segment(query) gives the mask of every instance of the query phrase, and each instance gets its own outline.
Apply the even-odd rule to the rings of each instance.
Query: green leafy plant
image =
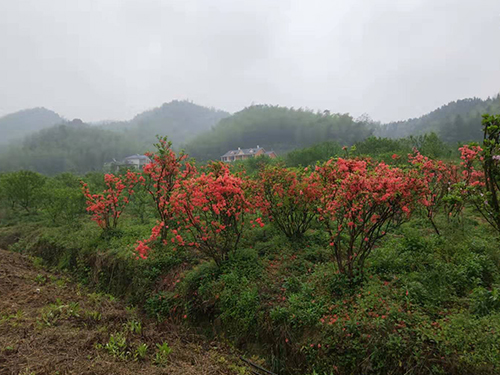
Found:
[[[167,342],[163,342],[162,344],[156,344],[157,349],[154,360],[155,364],[162,366],[166,365],[169,356],[172,351]]]
[[[67,304],[63,304],[61,300],[57,298],[56,302],[47,306],[42,310],[42,314],[39,321],[42,325],[51,326],[57,325],[58,321],[62,319],[67,319],[73,317],[80,318],[80,307],[78,302],[70,302]]]
[[[46,283],[47,282],[47,278],[43,275],[39,274],[36,275],[38,276],[36,276],[34,281],[38,284],[41,284],[42,285]]]
[[[131,357],[131,352],[129,351],[126,336],[121,332],[117,332],[117,333],[110,335],[108,342],[103,345],[101,344],[96,344],[96,349],[102,349],[106,351],[111,355],[118,358],[125,360]]]
[[[21,171],[9,173],[1,175],[0,182],[0,188],[1,196],[9,202],[12,208],[20,208],[28,213],[32,213],[41,204],[41,190],[46,181],[45,177],[35,172],[24,170]]]
[[[142,330],[142,326],[141,322],[134,320],[130,320],[127,322],[123,324],[125,331],[129,332],[133,334],[141,334]]]
[[[135,352],[135,358],[139,360],[144,360],[147,354],[148,346],[146,343],[142,343],[138,345]]]

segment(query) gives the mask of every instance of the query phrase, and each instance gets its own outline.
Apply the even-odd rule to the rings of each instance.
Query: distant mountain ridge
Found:
[[[461,141],[477,141],[482,139],[481,115],[485,113],[496,114],[500,114],[500,94],[496,96],[485,100],[478,98],[471,98],[463,99],[451,102],[431,112],[420,117],[396,122],[387,123],[375,129],[375,135],[388,138],[399,138],[406,137],[410,135],[419,135],[432,132],[437,133],[445,142],[454,143]]]
[[[328,141],[334,141],[341,145],[350,145],[363,140],[372,134],[380,137],[399,138],[433,132],[437,133],[443,141],[453,145],[458,142],[477,141],[482,139],[481,117],[483,113],[500,114],[500,95],[486,99],[473,98],[454,101],[418,118],[380,125],[367,118],[355,120],[348,114],[322,112],[267,105],[250,106],[232,115],[227,112],[198,105],[188,101],[173,101],[143,112],[128,121],[103,122],[88,124],[78,119],[68,121],[53,111],[43,108],[32,108],[0,117],[0,172],[27,168],[50,174],[71,170],[81,173],[90,170],[98,170],[105,161],[151,150],[157,135],[167,136],[176,149],[185,148],[190,155],[200,160],[217,160],[230,149],[260,146],[280,154]]]
[[[145,145],[149,146],[156,141],[156,135],[166,135],[170,141],[172,141],[175,147],[179,147],[199,134],[210,129],[222,119],[231,116],[228,112],[195,104],[189,101],[181,101],[175,100],[152,109],[142,112],[129,121],[123,121],[105,124],[103,128],[115,131],[125,130],[126,134],[137,139]]]
[[[119,159],[137,153],[142,147],[135,139],[126,136],[122,133],[106,130],[100,127],[87,125],[80,120],[76,119],[70,122],[53,126],[28,135],[21,142],[10,145],[0,152],[0,172],[16,171],[22,169],[27,169],[50,175],[70,171],[77,173],[83,173],[102,170],[104,163],[110,161],[114,158]]]
[[[189,101],[181,101],[175,100],[157,107],[138,114],[129,121],[110,121],[98,122],[89,125],[109,130],[123,132],[128,136],[133,137],[145,146],[149,146],[156,141],[156,135],[166,135],[173,142],[175,146],[179,147],[187,141],[202,132],[208,130],[223,118],[230,116],[228,112],[195,104]],[[15,141],[21,141],[23,137],[54,125],[73,123],[65,119],[53,111],[40,107],[20,111],[0,117],[0,130],[3,135],[0,139],[0,144],[5,144]]]
[[[269,151],[273,150],[279,154],[329,140],[335,140],[343,144],[352,144],[369,136],[372,132],[366,123],[356,121],[348,114],[332,114],[328,111],[322,112],[314,112],[309,110],[267,105],[253,105],[242,110],[227,118],[221,120],[218,124],[208,131],[199,135],[191,141],[187,143],[185,148],[190,155],[201,160],[219,160],[220,156],[232,149],[255,147],[259,145]]]
[[[31,116],[20,116],[24,123],[18,120],[17,114],[8,115],[6,123],[0,125],[0,130],[9,129],[10,124],[23,124],[22,129],[37,129],[28,133],[19,132],[19,137],[10,137],[7,141],[11,140],[10,144],[5,143],[0,149],[0,172],[28,169],[51,175],[67,171],[83,173],[102,169],[104,163],[130,155],[142,153],[153,148],[152,144],[156,141],[156,135],[166,135],[179,149],[185,141],[212,127],[222,118],[229,117],[229,113],[211,108],[203,107],[187,101],[174,101],[136,115],[132,120],[91,125],[79,119],[68,121],[57,115],[52,117],[51,121],[45,119],[51,111],[38,109],[22,111],[22,114],[31,114]]]
[[[0,138],[0,144],[6,144],[15,140],[19,140],[23,137],[29,134],[57,124],[63,123],[65,119],[55,112],[42,107],[38,107],[36,108],[26,109],[0,117],[0,130],[2,134]]]

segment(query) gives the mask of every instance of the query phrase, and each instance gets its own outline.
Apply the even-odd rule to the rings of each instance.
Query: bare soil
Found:
[[[127,308],[121,302],[107,296],[91,293],[62,275],[49,272],[30,258],[16,253],[0,250],[0,374],[46,375],[69,374],[189,374],[246,374],[246,369],[229,348],[214,342],[208,342],[202,337],[192,333],[181,324],[158,323],[140,316],[135,310]],[[156,362],[157,345],[166,342],[172,351],[164,357],[162,363]],[[147,345],[146,355],[141,358],[137,349],[141,345]],[[120,345],[113,344],[113,338],[124,338]]]

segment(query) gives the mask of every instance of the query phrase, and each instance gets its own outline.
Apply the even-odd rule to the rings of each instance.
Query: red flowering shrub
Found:
[[[182,161],[186,159],[187,155],[181,153],[178,157],[171,148],[171,142],[168,142],[166,137],[158,137],[159,142],[155,146],[157,150],[155,153],[147,153],[146,155],[151,158],[151,162],[143,167],[143,171],[145,178],[145,185],[146,189],[153,199],[157,213],[160,217],[159,224],[153,231],[153,237],[157,237],[154,231],[158,231],[162,240],[166,240],[168,221],[171,219],[172,213],[169,205],[172,191],[177,179],[181,174]],[[188,176],[193,172],[193,168],[188,163],[183,173]]]
[[[304,171],[297,172],[278,166],[263,169],[260,173],[258,184],[259,192],[262,198],[260,201],[259,207],[286,236],[290,238],[297,238],[302,236],[310,226],[313,220],[317,215],[317,201],[321,195],[320,184],[316,174],[308,174]]]
[[[421,202],[427,212],[427,217],[438,235],[440,234],[434,220],[435,214],[442,207],[449,217],[454,213],[458,213],[462,210],[464,201],[461,199],[446,199],[451,198],[454,187],[461,179],[458,169],[455,165],[448,164],[440,160],[433,160],[425,156],[421,155],[419,151],[415,150],[415,155],[409,155],[409,162],[421,173],[421,177],[424,183],[422,187],[421,196]]]
[[[487,214],[490,224],[494,224],[495,229],[500,232],[500,150],[500,115],[492,115],[484,114],[482,122],[484,133],[484,140],[483,145],[484,149],[482,154],[483,158],[483,168],[485,179],[485,186],[487,193],[487,204],[484,210]]]
[[[357,271],[361,272],[367,257],[378,240],[383,237],[390,228],[396,226],[409,216],[412,209],[422,194],[422,182],[414,171],[404,171],[398,168],[392,168],[383,163],[377,165],[368,160],[353,159],[349,160],[341,159],[335,160],[331,159],[321,166],[316,168],[323,185],[322,196],[319,202],[319,219],[326,229],[330,237],[330,242],[339,271],[353,277]]]
[[[458,149],[461,153],[461,165],[463,169],[462,176],[463,182],[465,182],[466,186],[479,187],[484,187],[485,184],[484,179],[484,173],[480,170],[481,166],[481,162],[483,162],[484,158],[482,155],[483,149],[479,146],[471,145],[465,145]]]
[[[231,174],[227,166],[221,163],[215,163],[210,167],[211,171],[198,176],[178,181],[172,194],[171,201],[172,208],[179,222],[179,227],[170,229],[173,235],[172,242],[181,246],[186,245],[194,247],[213,259],[219,265],[226,259],[229,253],[237,248],[243,230],[245,213],[251,212],[251,205],[246,196],[244,188],[244,179]],[[263,223],[258,219],[259,224]]]
[[[82,181],[82,190],[87,200],[87,211],[93,214],[92,219],[105,231],[117,228],[118,221],[126,205],[129,203],[130,197],[133,193],[133,187],[140,181],[144,181],[143,177],[133,172],[129,171],[123,176],[116,176],[112,174],[106,174],[104,177],[107,188],[101,193],[95,194],[91,194],[87,184]]]
[[[466,145],[461,148],[460,147],[464,179],[467,183],[467,190],[470,200],[488,223],[500,233],[500,127],[500,116],[483,115],[483,120],[484,138],[483,147]]]
[[[144,186],[153,199],[159,219],[158,223],[152,229],[151,235],[147,240],[138,241],[136,251],[141,258],[146,258],[150,249],[149,244],[160,238],[163,243],[166,244],[169,225],[173,217],[173,212],[171,204],[171,199],[174,188],[179,179],[184,179],[188,178],[196,173],[196,169],[189,163],[182,163],[188,156],[184,154],[177,155],[171,148],[172,143],[167,141],[167,137],[158,137],[159,141],[155,146],[157,150],[155,153],[147,153],[146,155],[151,158],[151,162],[144,166],[143,171],[145,178]]]

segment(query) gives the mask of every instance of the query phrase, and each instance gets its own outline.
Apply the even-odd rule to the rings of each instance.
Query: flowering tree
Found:
[[[484,133],[483,147],[466,145],[460,148],[463,168],[464,179],[467,183],[467,191],[472,202],[487,222],[500,233],[500,143],[500,115],[491,115],[485,114],[482,121]]]
[[[182,246],[186,245],[197,248],[203,253],[214,259],[218,266],[226,259],[229,253],[237,248],[243,230],[245,213],[251,212],[251,205],[247,198],[244,188],[245,183],[242,178],[231,174],[227,166],[221,163],[215,163],[210,166],[208,173],[178,181],[172,193],[171,205],[176,217],[180,223],[178,227],[170,229],[173,235],[172,242]],[[258,223],[262,222],[257,218]]]
[[[159,218],[159,225],[155,227],[155,231],[159,230],[159,234],[162,240],[166,240],[167,234],[168,222],[171,218],[172,212],[169,204],[173,188],[178,178],[182,175],[187,176],[195,171],[190,164],[186,164],[186,167],[183,173],[181,171],[182,163],[188,156],[182,153],[178,156],[171,148],[171,142],[167,142],[167,137],[158,137],[159,142],[155,144],[156,149],[156,153],[147,153],[146,155],[151,158],[151,162],[144,166],[143,171],[145,178],[145,186],[147,191],[153,199]]]
[[[81,181],[82,189],[87,201],[87,211],[93,213],[92,218],[105,232],[116,228],[120,217],[126,205],[128,204],[134,188],[137,183],[144,180],[141,175],[128,171],[124,176],[116,176],[112,174],[105,174],[104,178],[107,189],[101,193],[95,194],[91,194],[87,184]]]
[[[427,217],[432,225],[436,233],[440,235],[439,229],[435,223],[435,215],[440,208],[443,208],[448,217],[461,211],[463,207],[463,200],[454,198],[452,193],[457,192],[455,188],[461,180],[457,166],[446,163],[440,160],[434,160],[422,155],[417,149],[413,155],[409,155],[409,162],[421,173],[421,177],[424,183],[421,192],[421,201],[427,213]]]
[[[293,171],[279,166],[264,168],[259,175],[258,187],[262,198],[260,201],[259,207],[286,236],[290,238],[299,238],[305,233],[317,215],[317,201],[321,195],[320,188],[320,184],[316,174],[307,174],[307,169],[300,172]]]
[[[398,168],[392,168],[383,163],[374,166],[370,160],[350,159],[332,159],[316,169],[321,179],[323,187],[323,195],[319,202],[319,219],[328,232],[339,272],[347,274],[351,279],[358,272],[362,272],[366,259],[372,250],[376,242],[385,235],[390,228],[399,225],[410,213],[422,192],[422,182],[414,171],[404,171]]]

